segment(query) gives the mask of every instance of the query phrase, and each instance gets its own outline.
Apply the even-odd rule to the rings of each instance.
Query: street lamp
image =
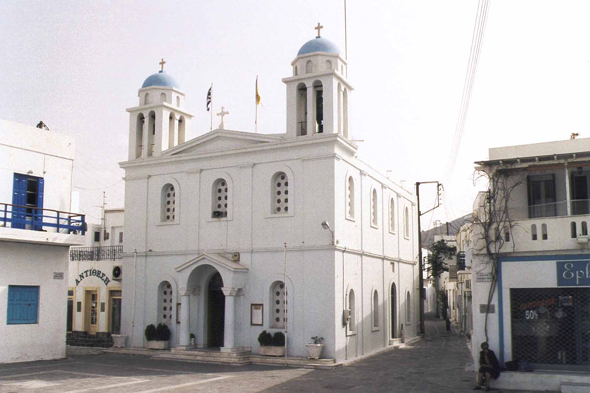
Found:
[[[331,232],[332,238],[332,243],[330,244],[334,245],[334,233],[332,229],[330,227],[329,223],[327,221],[323,221],[321,224],[322,228],[325,230],[329,230]]]

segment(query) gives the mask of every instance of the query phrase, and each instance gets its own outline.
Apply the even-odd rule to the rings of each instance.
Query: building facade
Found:
[[[346,77],[347,64],[334,44],[320,36],[304,44],[291,64],[292,75],[283,79],[287,89],[286,133],[264,134],[218,129],[184,142],[179,121],[187,130],[192,116],[184,110],[184,95],[176,81],[163,71],[148,77],[139,91],[139,105],[130,109],[130,145],[128,161],[122,163],[126,183],[122,329],[129,346],[143,347],[145,325],[163,323],[171,327],[171,347],[186,348],[193,333],[198,347],[220,347],[222,351],[258,350],[257,336],[264,330],[288,334],[288,356],[306,356],[305,344],[314,336],[323,337],[325,346],[322,356],[340,361],[359,357],[389,346],[402,335],[407,339],[415,337],[419,325],[416,197],[356,158],[358,147],[349,137],[348,112],[352,87]]]
[[[68,252],[70,246],[84,244],[85,217],[71,212],[71,192],[74,155],[74,144],[71,138],[37,128],[0,120],[0,155],[2,162],[0,175],[0,290],[0,363],[53,359],[65,357],[66,310],[63,306],[67,298]]]
[[[89,335],[100,333],[121,334],[122,286],[122,274],[124,209],[105,209],[100,224],[89,224],[86,239],[85,246],[70,248],[70,257],[68,287],[67,318],[67,332],[84,332]],[[71,336],[71,344],[75,344],[76,340]],[[79,340],[83,344],[86,340]]]
[[[471,235],[471,250],[473,261],[473,354],[475,359],[481,343],[487,340],[497,353],[501,363],[511,360],[528,361],[535,369],[574,370],[586,369],[590,362],[590,297],[588,224],[590,210],[588,180],[590,161],[590,139],[572,139],[572,140],[490,149],[488,161],[478,162],[478,169],[487,173],[492,182],[488,191],[480,193],[474,205],[474,222]],[[556,385],[546,385],[549,390],[559,390],[559,378],[554,377]]]

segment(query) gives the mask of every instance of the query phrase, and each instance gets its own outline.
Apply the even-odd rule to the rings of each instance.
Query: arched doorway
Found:
[[[391,322],[390,333],[390,338],[392,339],[396,338],[396,325],[397,327],[396,317],[397,313],[396,312],[397,307],[396,306],[397,301],[396,300],[396,288],[394,283],[393,282],[391,286],[390,303],[390,318]]]
[[[224,347],[224,330],[225,308],[225,297],[221,289],[223,286],[223,281],[221,276],[217,271],[210,279],[207,288],[208,292],[207,295],[207,347]]]

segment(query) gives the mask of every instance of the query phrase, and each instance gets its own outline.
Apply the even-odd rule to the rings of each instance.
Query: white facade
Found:
[[[488,309],[487,340],[491,348],[496,351],[501,363],[516,358],[530,362],[535,367],[572,370],[588,364],[590,343],[586,333],[589,324],[587,308],[590,301],[590,283],[585,272],[590,260],[588,252],[589,191],[588,187],[590,139],[577,139],[565,141],[490,149],[490,160],[478,163],[482,169],[492,173],[500,169],[507,170],[511,192],[507,210],[511,220],[510,228],[498,234],[496,239],[502,239],[496,286],[490,302],[488,296],[494,278],[482,244],[482,226],[474,223],[472,227],[471,246],[473,265],[473,354],[475,359],[481,343],[487,341],[484,332],[486,309]],[[474,204],[474,215],[484,221],[489,214],[486,192],[479,195]],[[552,390],[559,390],[559,378],[554,378],[558,385],[546,387]]]
[[[70,245],[80,245],[85,242],[81,232],[83,222],[81,216],[70,213],[72,172],[74,156],[74,144],[72,139],[59,134],[11,122],[0,120],[0,155],[2,164],[0,171],[0,266],[0,363],[60,358],[65,356],[66,313],[68,253]],[[19,198],[22,190],[23,204],[12,203]],[[22,189],[17,183],[26,185]]]
[[[147,158],[130,149],[129,160],[120,164],[126,172],[123,331],[132,347],[144,346],[144,330],[147,324],[167,323],[171,329],[171,347],[187,347],[190,333],[195,334],[197,347],[222,346],[223,352],[247,348],[256,353],[260,331],[288,331],[288,356],[306,356],[305,344],[314,336],[324,337],[324,356],[338,361],[360,357],[391,345],[396,337],[414,338],[418,327],[417,213],[415,196],[357,159],[357,146],[347,138],[348,95],[352,89],[343,76],[346,62],[336,53],[320,51],[300,55],[293,61],[294,76],[284,79],[287,89],[287,132],[283,134],[258,134],[218,129]],[[131,108],[131,123],[136,117],[141,108]],[[251,310],[263,310],[262,320]],[[345,319],[345,310],[350,310],[350,320]],[[132,124],[131,140],[137,127]],[[312,62],[311,68],[300,66]]]

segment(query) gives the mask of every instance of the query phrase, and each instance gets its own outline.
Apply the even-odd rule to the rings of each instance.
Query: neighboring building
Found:
[[[444,264],[448,267],[448,271],[441,273],[437,278],[433,278],[436,282],[436,287],[440,293],[444,293],[447,297],[448,304],[447,309],[449,319],[454,322],[458,322],[457,295],[457,256],[455,254],[447,258],[444,258]],[[450,247],[457,247],[455,236],[449,235],[434,235],[433,242],[435,243],[442,240]],[[439,298],[435,297],[439,311],[438,315],[440,316],[442,311],[442,304]]]
[[[353,89],[346,77],[347,64],[334,44],[320,36],[303,45],[292,64],[292,75],[282,80],[287,86],[286,134],[266,134],[225,130],[221,127],[189,141],[183,141],[192,117],[185,109],[185,95],[172,77],[163,71],[147,78],[139,92],[139,105],[130,109],[129,158],[122,164],[126,182],[123,300],[123,331],[132,347],[144,347],[144,330],[147,324],[166,323],[172,332],[171,346],[186,349],[191,333],[195,335],[197,347],[220,347],[223,352],[258,351],[257,339],[261,331],[286,331],[288,326],[288,356],[307,356],[305,346],[313,336],[323,336],[325,347],[322,356],[340,361],[363,356],[392,345],[403,334],[407,340],[415,337],[419,325],[416,197],[356,158],[358,147],[349,137],[349,98]]]
[[[71,247],[70,252],[67,317],[67,332],[78,332],[68,336],[68,343],[72,345],[96,345],[98,341],[111,342],[107,334],[100,334],[98,338],[86,337],[102,333],[120,334],[121,330],[122,283],[123,231],[124,209],[105,209],[100,224],[89,224],[85,247]],[[88,335],[80,335],[79,332],[84,332]]]
[[[74,142],[71,138],[52,132],[11,122],[0,120],[0,155],[2,163],[0,169],[0,363],[52,359],[65,357],[66,310],[63,306],[67,298],[68,253],[70,246],[84,244],[85,217],[71,212],[72,173],[74,158]]]
[[[590,219],[589,171],[590,163],[590,139],[569,140],[489,149],[489,160],[477,163],[480,169],[497,176],[491,191],[480,193],[474,205],[475,222],[472,227],[471,244],[474,276],[473,285],[473,355],[476,360],[480,345],[485,340],[484,325],[487,309],[489,346],[497,353],[501,363],[515,359],[531,363],[535,369],[575,370],[584,369],[590,364],[590,290],[588,226]],[[493,264],[485,251],[484,238],[481,222],[488,223],[490,217],[502,215],[510,219],[499,220],[499,225],[509,223],[499,230],[495,223],[489,231],[490,249],[500,257],[495,277],[492,270]],[[550,381],[542,382],[546,390],[559,390],[563,378],[553,373]],[[497,277],[497,284],[489,301],[490,287]],[[513,384],[514,389],[523,388]]]
[[[457,311],[458,316],[457,321],[459,325],[460,332],[466,334],[471,334],[473,324],[472,301],[472,276],[471,272],[472,260],[471,250],[470,246],[471,242],[471,223],[467,223],[462,226],[456,235],[457,253],[457,281],[456,285],[457,289],[456,297]]]

